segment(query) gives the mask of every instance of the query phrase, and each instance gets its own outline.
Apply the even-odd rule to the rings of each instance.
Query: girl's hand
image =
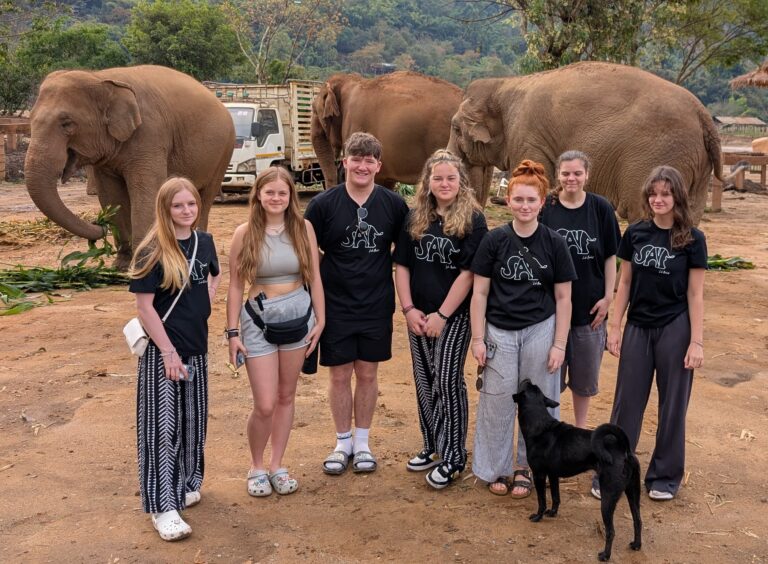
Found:
[[[188,375],[186,370],[183,366],[181,359],[177,353],[174,351],[164,355],[161,351],[164,369],[164,374],[167,379],[178,382],[182,376],[186,379]]]
[[[620,355],[621,341],[622,337],[621,332],[619,328],[608,326],[607,344],[607,348],[610,354],[618,358]]]
[[[229,355],[229,359],[231,364],[236,367],[237,363],[236,357],[238,352],[242,352],[247,358],[247,350],[238,336],[228,339]]]
[[[691,369],[700,368],[703,364],[703,346],[697,343],[691,342],[689,345],[687,352],[684,359],[684,367],[687,369]]]
[[[560,368],[563,364],[565,357],[565,351],[559,348],[554,345],[553,344],[549,351],[547,367],[549,374],[553,373]]]
[[[435,338],[440,336],[447,322],[440,317],[437,313],[432,313],[428,315],[427,314],[424,326],[424,333],[429,337]]]
[[[475,341],[473,340],[471,348],[472,355],[480,366],[485,366],[486,362],[486,343],[482,340]]]
[[[602,298],[596,302],[590,311],[590,314],[594,314],[595,316],[591,325],[592,330],[596,330],[603,322],[607,317],[610,304],[610,300],[606,298]]]
[[[423,336],[425,333],[426,317],[421,310],[414,308],[405,314],[408,330],[412,333],[418,336]]]
[[[305,340],[308,344],[305,355],[305,358],[309,357],[317,346],[321,335],[324,328],[324,323],[316,323],[312,329],[305,338]]]

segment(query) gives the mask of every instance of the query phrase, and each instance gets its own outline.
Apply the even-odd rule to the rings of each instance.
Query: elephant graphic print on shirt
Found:
[[[501,268],[500,273],[503,278],[518,281],[525,279],[529,280],[534,285],[541,285],[541,283],[535,276],[529,264],[519,255],[511,255],[506,262],[506,266]],[[532,257],[538,264],[539,268],[543,270],[549,267],[542,264],[536,257]]]
[[[362,246],[372,252],[378,252],[379,250],[376,245],[376,237],[381,236],[382,232],[378,231],[375,226],[367,222],[364,229],[360,226],[355,225],[352,231],[340,245],[347,248],[358,248]]]
[[[209,264],[203,263],[199,260],[195,258],[195,264],[191,270],[190,277],[190,281],[198,284],[202,283],[207,282],[208,270],[209,272],[208,265]],[[188,263],[190,262],[188,259]]]
[[[415,252],[417,259],[429,262],[435,262],[439,259],[440,263],[444,265],[449,265],[449,268],[455,269],[451,259],[451,255],[460,251],[455,247],[450,239],[429,234],[425,234],[419,241],[419,245]]]
[[[636,264],[644,266],[652,266],[656,268],[660,271],[665,271],[667,261],[675,258],[676,255],[670,254],[669,250],[663,247],[657,247],[648,243],[638,251],[634,253],[633,260]]]
[[[561,228],[556,230],[558,234],[562,236],[565,239],[569,249],[575,249],[578,255],[590,255],[589,244],[594,243],[597,239],[590,236],[585,230],[581,229],[570,230],[565,228]]]

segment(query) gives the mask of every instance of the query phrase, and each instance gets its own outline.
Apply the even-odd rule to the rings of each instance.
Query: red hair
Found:
[[[519,184],[529,185],[535,187],[543,200],[550,189],[550,184],[545,172],[544,166],[537,162],[530,160],[524,160],[513,170],[507,189],[507,196],[509,197],[513,189],[514,185]]]

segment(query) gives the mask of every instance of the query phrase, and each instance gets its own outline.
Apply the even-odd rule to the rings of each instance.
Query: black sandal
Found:
[[[505,496],[509,494],[511,489],[511,484],[509,478],[506,476],[500,476],[495,481],[488,484],[488,488],[491,493],[495,495],[501,496]],[[500,484],[504,486],[503,490],[500,488],[496,490],[493,489],[493,485]]]
[[[532,487],[532,481],[530,469],[520,469],[513,472],[513,477],[512,486],[510,490],[511,497],[515,499],[524,499],[531,495]],[[516,495],[511,491],[517,488],[521,488],[525,489],[525,493],[522,495]],[[519,476],[525,479],[514,479]]]

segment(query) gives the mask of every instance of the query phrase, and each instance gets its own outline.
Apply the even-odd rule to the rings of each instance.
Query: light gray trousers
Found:
[[[553,315],[544,321],[520,330],[505,330],[486,323],[486,344],[489,349],[495,345],[492,359],[488,357],[483,377],[483,387],[479,395],[474,443],[472,471],[480,479],[491,482],[502,476],[510,476],[513,471],[513,445],[515,433],[516,407],[512,397],[518,390],[519,383],[527,378],[537,385],[548,398],[559,402],[560,388],[560,372],[551,373],[547,371],[548,356],[554,340],[555,316]],[[524,468],[528,467],[524,440],[518,428],[516,465]],[[549,410],[552,416],[559,419],[559,407]]]

